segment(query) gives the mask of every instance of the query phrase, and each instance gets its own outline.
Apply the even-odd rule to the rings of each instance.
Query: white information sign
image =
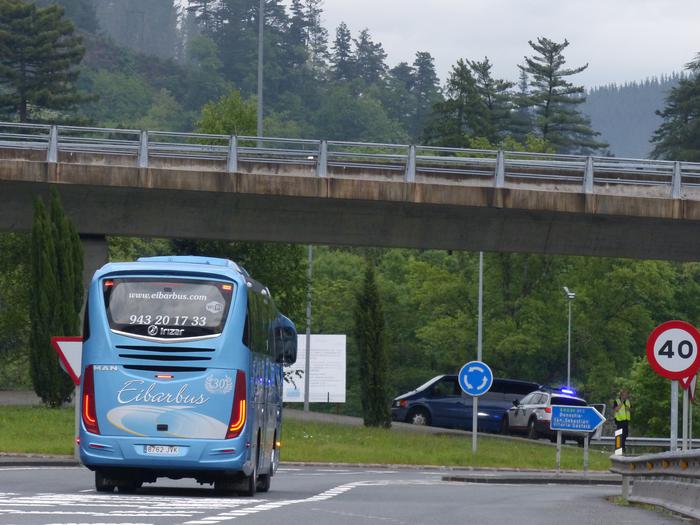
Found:
[[[312,334],[310,338],[310,355],[311,365],[309,381],[310,385],[309,402],[317,402],[344,403],[346,399],[346,335],[316,335]],[[284,379],[283,402],[304,402],[305,375],[306,335],[301,333],[298,337],[298,345],[297,360],[295,364],[284,368]]]

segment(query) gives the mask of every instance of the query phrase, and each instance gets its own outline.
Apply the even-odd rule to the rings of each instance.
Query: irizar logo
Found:
[[[231,377],[227,375],[221,378],[218,378],[213,375],[209,375],[205,380],[205,388],[209,393],[214,394],[226,394],[230,392],[233,388],[233,382]]]

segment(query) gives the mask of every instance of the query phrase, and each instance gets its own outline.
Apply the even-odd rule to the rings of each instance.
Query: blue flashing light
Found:
[[[561,388],[560,391],[561,393],[571,395],[575,395],[576,393],[573,389],[567,388]]]

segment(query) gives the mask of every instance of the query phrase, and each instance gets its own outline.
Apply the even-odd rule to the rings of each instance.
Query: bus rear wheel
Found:
[[[271,452],[269,472],[266,474],[261,474],[258,479],[257,484],[257,491],[261,493],[265,493],[269,491],[271,484],[271,479],[274,473],[276,458],[277,458],[276,441],[276,437],[273,443],[273,447]]]
[[[99,470],[95,470],[95,488],[97,492],[110,493],[114,492],[115,487],[116,488],[117,484],[115,481],[105,476]]]

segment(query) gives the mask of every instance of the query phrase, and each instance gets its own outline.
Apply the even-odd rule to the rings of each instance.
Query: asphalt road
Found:
[[[273,479],[271,492],[252,498],[217,496],[209,486],[200,487],[190,480],[160,480],[157,484],[146,485],[135,494],[99,494],[94,491],[92,473],[81,467],[1,467],[0,472],[0,525],[213,525],[232,522],[266,525],[298,523],[343,525],[348,524],[426,525],[468,523],[475,525],[506,524],[528,525],[680,524],[688,522],[654,512],[634,507],[621,507],[608,502],[606,496],[619,494],[619,486],[542,484],[530,485],[480,484],[442,481],[443,472],[437,470],[298,467],[282,467]]]

